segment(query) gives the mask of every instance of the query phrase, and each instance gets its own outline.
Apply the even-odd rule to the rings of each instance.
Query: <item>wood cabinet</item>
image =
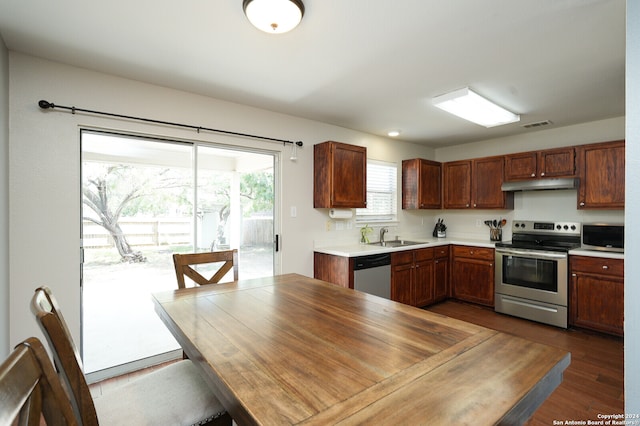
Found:
[[[326,254],[322,253],[314,252],[314,278],[318,279],[347,288],[354,288],[354,273],[353,258]]]
[[[570,295],[569,324],[621,336],[623,335],[624,305],[624,260],[583,256],[570,256]]]
[[[494,267],[495,249],[471,246],[459,246],[455,245],[452,249],[451,281],[452,293],[453,297],[461,300],[480,304],[493,307],[495,298],[494,291],[495,284],[494,279],[495,274]]]
[[[433,258],[434,252],[432,248],[426,248],[392,253],[391,258],[391,299],[398,302],[414,306],[425,306],[434,302],[434,267]]]
[[[577,166],[580,183],[578,194],[578,209],[623,209],[625,202],[625,140],[605,143],[585,145],[576,147],[577,157]]]
[[[447,299],[449,296],[449,277],[450,265],[449,258],[450,250],[448,245],[445,246],[434,247],[434,302],[438,302]]]
[[[444,208],[451,209],[513,209],[513,192],[502,192],[501,186],[504,180],[504,156],[497,156],[443,163]]]
[[[441,179],[441,163],[424,159],[412,159],[402,161],[402,209],[440,209],[442,205],[441,188],[442,190]]]
[[[314,208],[366,208],[366,169],[367,165],[366,148],[332,141],[328,141],[314,146]]]
[[[572,177],[576,176],[575,155],[575,147],[560,148],[540,151],[535,151],[512,154],[505,156],[505,181],[527,180],[541,178],[549,178]]]

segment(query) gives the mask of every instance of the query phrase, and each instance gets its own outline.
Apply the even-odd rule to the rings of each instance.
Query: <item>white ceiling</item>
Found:
[[[557,127],[624,115],[625,29],[625,0],[303,0],[307,11],[299,27],[289,33],[271,36],[252,27],[242,12],[242,0],[184,0],[171,2],[160,0],[113,0],[97,2],[82,0],[0,0],[0,33],[8,48],[48,59],[165,86],[380,135],[392,129],[401,129],[400,139],[436,147],[534,131],[521,125],[548,119]],[[522,116],[520,123],[487,129],[449,115],[431,105],[432,97],[467,86]],[[61,103],[73,104],[73,98]]]

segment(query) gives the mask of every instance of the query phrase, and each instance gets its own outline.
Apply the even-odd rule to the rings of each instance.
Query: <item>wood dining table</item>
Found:
[[[283,425],[288,424],[320,425],[339,424],[407,424],[454,425],[523,424],[562,381],[563,372],[570,363],[570,354],[559,349],[392,301],[296,274],[277,276],[156,293],[153,297],[156,311],[188,356],[195,364],[237,424]]]

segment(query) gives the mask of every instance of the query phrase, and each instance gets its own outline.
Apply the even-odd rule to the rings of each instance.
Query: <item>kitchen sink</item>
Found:
[[[420,244],[426,244],[424,243],[406,240],[388,240],[390,241],[379,242],[369,243],[369,245],[372,245],[392,248],[408,246]]]

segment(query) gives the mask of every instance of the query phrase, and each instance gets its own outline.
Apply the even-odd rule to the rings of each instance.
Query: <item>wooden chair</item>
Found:
[[[233,268],[233,277],[234,281],[238,280],[238,253],[236,248],[231,250],[210,252],[184,254],[174,254],[173,259],[179,288],[185,288],[185,275],[199,285],[204,285],[217,283]],[[192,265],[212,264],[224,262],[216,272],[208,279],[195,270]]]
[[[210,424],[231,424],[231,418],[205,382],[196,366],[190,360],[181,360],[163,367],[113,388],[94,399],[91,394],[82,369],[82,362],[57,302],[48,287],[39,287],[32,298],[31,308],[39,325],[46,337],[53,354],[54,361],[70,394],[73,408],[79,423],[85,426],[94,425],[121,425],[125,424],[146,425],[170,424],[175,425]]]
[[[24,425],[35,426],[40,425],[41,417],[45,420],[46,424],[51,426],[64,425],[78,425],[69,399],[41,342],[37,339],[32,337],[19,344],[4,362],[0,366],[0,425]]]

